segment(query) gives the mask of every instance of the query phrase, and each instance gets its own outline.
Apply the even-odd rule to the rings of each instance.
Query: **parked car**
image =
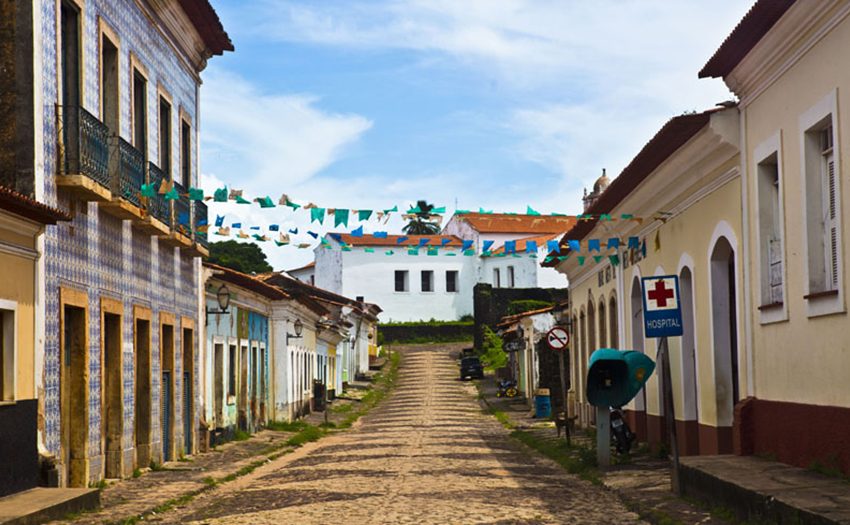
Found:
[[[478,357],[476,356],[472,356],[470,357],[462,357],[460,364],[460,379],[463,380],[469,377],[483,379],[484,375],[483,367]]]

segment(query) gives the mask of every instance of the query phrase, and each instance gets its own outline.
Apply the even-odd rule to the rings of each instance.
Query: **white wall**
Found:
[[[338,245],[334,245],[333,249],[328,249],[320,246],[314,251],[316,263],[315,272],[315,286],[341,295],[345,295],[342,291],[343,287],[342,276],[342,255],[352,252],[342,252]],[[377,254],[369,254],[367,255],[377,256]]]
[[[379,305],[383,311],[380,315],[381,322],[428,320],[432,318],[440,320],[455,320],[464,315],[472,313],[472,289],[476,281],[476,257],[456,256],[445,256],[447,249],[440,249],[440,255],[428,256],[425,249],[421,249],[418,256],[409,255],[406,248],[395,248],[393,255],[388,256],[382,253],[391,248],[376,248],[374,253],[365,253],[361,247],[344,252],[335,249],[324,251],[341,255],[343,265],[341,290],[336,292],[350,298],[363,297],[365,301]],[[408,292],[395,292],[395,270],[408,270]],[[421,273],[424,269],[434,271],[434,292],[421,292]],[[458,292],[446,292],[446,272],[451,270],[458,271]],[[318,280],[318,276],[324,273],[323,263],[317,262],[317,286],[335,291]]]

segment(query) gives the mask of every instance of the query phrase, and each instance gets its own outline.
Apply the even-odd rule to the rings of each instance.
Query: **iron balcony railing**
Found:
[[[106,188],[110,188],[109,179],[109,129],[97,118],[80,106],[56,106],[59,153],[58,173],[62,175],[83,175],[93,180]]]
[[[148,183],[152,184],[153,188],[156,193],[156,196],[148,199],[148,212],[155,218],[161,221],[171,228],[171,209],[170,202],[166,200],[164,194],[160,194],[159,191],[165,176],[161,169],[152,162],[148,162]]]
[[[199,243],[202,246],[208,249],[208,230],[204,231],[200,231],[204,225],[208,225],[208,206],[202,201],[192,201],[193,217],[193,228],[195,241]]]
[[[192,224],[191,207],[186,188],[174,180],[173,185],[179,195],[178,199],[173,201],[174,205],[173,228],[187,236],[191,236]]]
[[[143,154],[125,140],[119,137],[117,141],[117,145],[112,151],[114,157],[111,163],[113,169],[111,187],[114,196],[118,196],[137,206],[141,206],[141,187],[145,182],[145,160]]]

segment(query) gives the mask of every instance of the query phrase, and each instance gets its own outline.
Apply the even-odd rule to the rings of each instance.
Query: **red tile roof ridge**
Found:
[[[49,206],[10,188],[0,185],[0,210],[4,210],[42,224],[55,224],[60,221],[69,221],[74,218],[68,213],[60,209]]]
[[[418,246],[420,239],[438,240],[442,243],[442,239],[450,238],[450,242],[445,245],[439,244],[429,244],[425,246],[434,246],[441,247],[446,246],[457,247],[462,246],[463,240],[453,235],[416,235],[390,234],[385,237],[376,237],[372,234],[365,234],[361,237],[356,237],[346,233],[331,233],[326,236],[339,236],[345,244],[356,247],[361,246],[393,246],[406,247],[410,245]],[[407,238],[400,243],[397,240],[404,237]]]
[[[575,223],[575,216],[559,215],[498,214],[472,213],[457,214],[458,220],[467,222],[474,229],[480,233],[527,233],[531,234],[554,233],[561,233],[570,227]]]
[[[557,233],[550,233],[542,235],[531,236],[517,239],[515,239],[517,252],[524,252],[527,248],[527,241],[534,241],[538,242],[538,249],[542,247],[546,248],[540,244],[549,240],[553,240],[561,236],[565,232],[561,232]],[[490,253],[495,255],[504,252],[504,244]]]

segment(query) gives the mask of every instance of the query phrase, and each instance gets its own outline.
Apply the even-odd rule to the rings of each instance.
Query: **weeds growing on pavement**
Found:
[[[298,420],[289,422],[281,421],[271,421],[265,426],[269,430],[291,432],[298,432],[304,429],[308,425],[305,421],[301,420]]]
[[[250,433],[247,432],[239,429],[237,429],[234,434],[234,441],[243,441],[247,440],[251,437]]]
[[[135,468],[132,473],[132,477],[135,478],[136,478],[140,477],[142,473],[140,469],[139,468]]]

